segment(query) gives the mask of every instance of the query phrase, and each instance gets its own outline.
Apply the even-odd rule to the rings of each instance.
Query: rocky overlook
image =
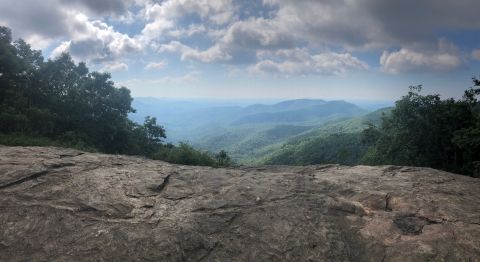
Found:
[[[88,153],[67,149],[36,147],[0,147],[0,261],[245,261],[480,261],[480,180],[427,168],[387,166],[376,167],[362,166],[352,167],[333,165],[299,167],[273,166],[250,168],[221,169],[176,165],[134,157]]]

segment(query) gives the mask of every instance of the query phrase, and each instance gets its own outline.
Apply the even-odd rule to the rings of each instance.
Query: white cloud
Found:
[[[420,71],[449,71],[458,68],[462,63],[461,58],[455,54],[447,53],[423,53],[414,51],[407,49],[400,49],[399,51],[393,52],[384,51],[380,59],[381,66],[383,71],[394,74],[398,73]]]
[[[462,56],[480,60],[480,49],[461,54],[458,50],[438,46],[436,32],[463,30],[480,30],[480,18],[477,11],[480,7],[480,0],[410,0],[396,1],[374,0],[261,0],[249,1],[227,0],[58,0],[24,0],[13,3],[0,0],[0,23],[12,27],[16,36],[23,37],[36,48],[47,48],[56,43],[52,56],[68,51],[77,61],[81,60],[102,65],[118,63],[131,54],[139,54],[153,50],[178,53],[182,60],[241,65],[254,72],[264,72],[291,74],[342,74],[353,69],[366,69],[366,64],[354,56],[366,50],[397,50],[384,52],[380,59],[382,71],[396,73],[420,70],[425,71],[443,71],[454,70],[464,63]],[[144,27],[136,35],[124,33],[131,28],[124,25],[133,23]],[[304,56],[302,62],[294,56]],[[315,50],[337,50],[332,52]],[[110,22],[116,22],[114,28]]]
[[[161,40],[167,35],[177,36],[182,33],[190,33],[187,31],[181,32],[185,29],[179,29],[175,26],[183,19],[190,16],[198,16],[202,21],[211,22],[218,25],[223,25],[234,19],[234,7],[233,0],[167,0],[159,3],[154,3],[146,2],[142,12],[147,22],[142,31],[140,38],[145,42]]]
[[[167,0],[162,2],[153,4],[149,3],[146,4],[144,12],[149,20],[154,20],[160,18],[164,18],[173,20],[177,20],[189,15],[198,15],[200,18],[209,20],[218,24],[224,24],[234,17],[234,5],[232,0]]]
[[[140,38],[142,42],[147,44],[152,41],[157,39],[165,34],[166,31],[174,27],[174,22],[171,21],[163,18],[159,18],[154,20],[154,21],[147,24],[145,26],[142,31]]]
[[[30,44],[33,49],[38,50],[44,49],[50,46],[54,39],[38,35],[39,34],[32,34],[27,36],[26,35],[25,41]]]
[[[105,65],[100,71],[107,72],[111,72],[124,71],[128,70],[128,66],[126,63],[120,62],[122,63],[110,63]]]
[[[476,49],[472,51],[471,57],[476,60],[480,61],[480,49]]]
[[[320,1],[304,0],[264,0],[265,4],[275,7],[277,11],[271,20],[281,28],[285,29],[300,40],[308,41],[310,45],[338,45],[352,50],[375,49],[381,47],[386,48],[399,45],[406,48],[412,48],[416,46],[431,47],[436,45],[437,37],[433,32],[440,30],[478,30],[480,26],[480,17],[477,10],[480,9],[480,0],[438,0],[434,1],[428,0],[408,0],[396,1],[374,0],[324,0]]]
[[[432,50],[421,49],[417,50],[406,48],[401,48],[400,50],[392,52],[384,51],[380,59],[380,63],[382,71],[393,74],[409,72],[434,72],[449,71],[457,69],[465,62],[462,58],[457,47],[446,39],[440,39],[437,43],[437,47]]]
[[[181,28],[168,31],[168,35],[175,38],[190,37],[191,37],[197,34],[205,33],[207,30],[205,26],[201,24],[192,24],[187,28]]]
[[[130,25],[134,23],[136,18],[137,18],[134,14],[134,13],[129,10],[127,10],[124,14],[113,17],[112,20],[113,21],[121,23],[128,25]]]
[[[285,75],[308,75],[312,74],[331,75],[342,75],[351,70],[367,70],[369,65],[348,53],[343,53],[327,52],[311,55],[306,49],[296,49],[294,50],[278,50],[271,59],[266,58],[257,63],[249,68],[250,73],[269,73]],[[260,56],[271,56],[271,54],[263,54]]]
[[[146,86],[153,87],[158,87],[158,85],[169,84],[182,84],[194,82],[198,81],[200,74],[198,71],[190,71],[183,75],[177,76],[170,76],[162,77],[154,79],[132,79],[124,81],[121,81],[116,84],[119,86],[125,86],[129,88],[132,87],[142,87]]]
[[[75,60],[79,60],[96,63],[111,62],[122,58],[128,54],[142,51],[142,44],[136,39],[116,31],[105,23],[97,20],[91,21],[83,14],[71,14],[71,20],[69,27],[71,35],[69,40],[63,42],[51,52],[53,57],[63,52],[69,52]]]
[[[232,48],[239,47],[239,48],[256,49],[269,49],[276,48],[274,49],[283,48],[294,47],[294,43],[295,39],[293,38],[291,33],[285,32],[283,30],[270,20],[260,18],[256,19],[252,19],[244,21],[238,21],[230,26],[221,41],[226,45]]]
[[[450,71],[459,68],[464,62],[459,53],[456,46],[444,39],[439,39],[436,50],[415,50],[406,48],[402,48],[398,51],[392,52],[384,51],[380,59],[381,69],[385,72],[393,74],[408,72],[421,72]]]
[[[185,45],[177,41],[173,41],[167,44],[161,45],[158,51],[161,52],[177,52],[181,54],[181,60],[195,60],[200,61],[206,63],[210,63],[218,61],[227,61],[231,59],[231,56],[225,52],[217,45],[213,46],[206,50],[200,50]]]
[[[145,67],[145,69],[154,69],[159,70],[163,69],[167,67],[168,63],[166,60],[163,60],[159,62],[152,62],[148,63]]]
[[[64,41],[52,51],[51,56],[53,58],[57,57],[64,53],[67,53],[69,50],[71,43],[71,41]]]
[[[378,25],[374,23],[368,14],[362,7],[361,1],[339,0],[314,1],[306,0],[266,0],[265,2],[278,8],[276,15],[269,21],[278,28],[283,30],[293,37],[299,42],[307,42],[312,46],[335,45],[339,45],[345,48],[358,47],[364,47],[370,44],[377,37],[383,37],[381,24]]]

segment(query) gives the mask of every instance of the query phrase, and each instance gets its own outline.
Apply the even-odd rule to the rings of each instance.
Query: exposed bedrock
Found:
[[[142,158],[88,153],[67,149],[36,147],[0,147],[0,261],[307,261],[480,261],[480,180],[427,168],[387,166],[376,167],[362,166],[351,167],[332,165],[299,167],[273,166],[250,168],[220,169],[174,165]]]

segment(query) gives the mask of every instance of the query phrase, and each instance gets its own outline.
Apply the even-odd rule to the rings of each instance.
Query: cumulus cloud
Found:
[[[35,47],[39,48],[44,47],[45,43],[49,44],[53,39],[64,36],[68,31],[68,27],[66,22],[69,15],[60,8],[56,8],[57,4],[58,4],[56,0],[46,0],[44,1],[28,0],[23,1],[0,1],[0,24],[10,26],[13,30],[15,36],[23,38]],[[31,40],[38,40],[41,39],[44,43],[40,46],[36,45],[37,42]]]
[[[127,8],[133,4],[134,0],[104,0],[100,1],[94,0],[44,0],[40,1],[34,0],[24,0],[20,1],[0,1],[0,23],[7,25],[14,29],[15,33],[21,37],[27,39],[33,34],[47,38],[64,37],[70,35],[69,23],[72,13],[80,13],[96,15],[116,14],[120,16],[128,13]]]
[[[355,57],[366,51],[396,50],[384,52],[380,59],[382,70],[389,73],[399,73],[419,70],[432,71],[454,70],[464,63],[463,57],[480,60],[480,51],[464,50],[464,54],[457,50],[439,47],[436,32],[462,30],[480,30],[480,0],[409,0],[397,1],[375,0],[254,0],[250,1],[222,0],[45,0],[0,1],[0,23],[11,27],[18,36],[23,37],[36,48],[54,48],[52,55],[69,52],[75,59],[105,65],[120,62],[126,55],[155,51],[178,53],[181,60],[228,64],[248,68],[253,72],[293,74],[343,74],[348,71],[368,68],[367,64]],[[129,24],[134,26],[116,27],[119,23],[124,25]],[[152,64],[149,68],[162,67]],[[335,50],[334,52],[317,50]]]
[[[203,19],[207,19],[218,24],[224,24],[233,18],[234,12],[234,5],[232,0],[168,0],[157,3],[147,3],[145,9],[146,16],[150,20],[154,20],[157,18],[165,18],[174,20],[178,20],[189,15],[196,15]]]
[[[205,50],[200,50],[185,45],[177,41],[173,41],[169,43],[161,46],[158,51],[161,52],[177,52],[181,54],[181,60],[195,60],[200,61],[206,63],[210,63],[218,61],[227,61],[231,59],[231,56],[223,51],[220,47],[216,45],[209,48]]]
[[[124,71],[128,70],[128,66],[126,63],[120,62],[122,63],[110,63],[105,65],[101,70],[101,71],[108,72]]]
[[[87,14],[98,15],[114,14],[119,15],[124,14],[133,1],[111,0],[96,1],[92,0],[75,0],[71,1],[61,0],[46,0],[42,1],[30,0],[20,1],[0,1],[0,22],[12,28],[16,37],[22,37],[35,48],[47,48],[53,43],[63,40],[52,52],[52,56],[56,56],[63,52],[69,52],[75,59],[95,63],[102,63],[116,60],[131,52],[137,52],[142,48],[138,40],[117,31],[103,21],[89,18]]]
[[[163,69],[167,67],[168,63],[166,60],[163,60],[159,62],[152,62],[148,63],[145,67],[145,69],[149,69],[151,70],[153,69],[158,70]]]
[[[53,57],[63,52],[69,52],[73,58],[84,61],[97,63],[113,61],[121,58],[125,55],[130,53],[139,52],[143,46],[137,40],[125,34],[119,33],[105,23],[100,21],[89,21],[85,15],[81,14],[77,14],[72,16],[69,26],[72,32],[76,32],[70,37],[70,40],[62,42],[52,53]]]
[[[183,0],[179,1],[175,0],[167,0],[162,2],[156,3],[146,2],[143,11],[142,9],[143,15],[147,22],[142,30],[141,37],[144,41],[149,42],[161,38],[171,30],[171,34],[178,35],[178,33],[187,32],[189,31],[178,30],[175,25],[186,19],[191,19],[191,16],[198,16],[199,19],[208,21],[220,25],[228,23],[234,16],[233,0]]]
[[[163,35],[164,35],[167,30],[174,28],[174,22],[171,21],[163,18],[158,18],[151,22],[145,25],[145,26],[142,31],[140,38],[143,43],[147,43],[147,44],[152,41],[157,39]]]
[[[456,46],[445,39],[440,39],[437,44],[437,48],[433,50],[415,50],[407,48],[401,48],[400,50],[392,52],[384,51],[380,59],[381,69],[385,72],[394,74],[408,72],[448,71],[456,69],[461,66],[464,62]]]
[[[284,30],[300,41],[307,41],[312,45],[321,46],[327,44],[338,44],[345,47],[362,47],[367,45],[374,40],[372,39],[380,34],[378,27],[361,7],[361,1],[337,0],[316,1],[302,0],[295,1],[291,0],[269,0],[265,2],[278,8],[276,15],[271,19],[271,23]]]
[[[457,68],[462,62],[457,53],[440,50],[432,54],[424,51],[436,48],[438,38],[431,33],[436,27],[449,28],[467,28],[472,26],[465,18],[453,19],[464,11],[464,7],[451,1],[441,0],[448,8],[444,8],[429,0],[417,1],[408,0],[401,3],[394,3],[376,0],[363,0],[359,1],[341,0],[312,1],[308,0],[263,0],[264,4],[274,8],[270,16],[250,17],[233,21],[222,30],[215,31],[214,41],[211,47],[202,51],[176,42],[162,45],[161,50],[179,52],[182,60],[196,60],[209,63],[218,61],[240,63],[249,63],[254,62],[253,71],[262,71],[324,73],[328,72],[336,74],[347,71],[348,68],[365,68],[354,61],[351,52],[384,47],[401,46],[401,51],[384,54],[382,67],[385,72],[403,72],[417,70],[449,70]],[[344,52],[323,53],[315,57],[311,55],[309,62],[316,65],[312,70],[301,69],[303,64],[291,60],[271,59],[262,59],[256,55],[262,50],[296,50],[300,44],[315,49],[316,47],[335,46],[345,50]],[[188,2],[181,8],[172,4],[172,16],[181,17],[193,6]],[[412,5],[426,11],[434,9],[443,14],[442,16],[425,12],[411,12]],[[337,71],[328,70],[326,59],[331,59],[331,64],[340,66]],[[185,35],[186,30],[176,30],[176,35]],[[468,21],[475,20],[473,24],[480,20],[469,15]],[[208,8],[198,12],[202,14],[208,13]],[[166,11],[168,4],[163,4],[164,9],[157,7]],[[407,12],[409,19],[404,19]],[[206,27],[207,33],[211,29]],[[475,5],[480,5],[471,1]],[[444,21],[445,16],[448,21]]]
[[[307,75],[311,74],[334,75],[342,75],[351,70],[367,70],[369,65],[348,53],[342,53],[328,52],[311,55],[306,49],[296,49],[294,50],[282,50],[275,52],[272,59],[265,59],[250,67],[249,71],[253,73],[270,73],[286,75]],[[266,56],[272,56],[270,54]]]
[[[282,28],[286,28],[299,38],[308,40],[311,44],[321,45],[325,43],[338,45],[353,49],[359,49],[385,47],[393,45],[400,45],[406,47],[435,45],[437,40],[433,32],[446,29],[453,30],[463,29],[468,30],[480,28],[480,18],[477,11],[480,7],[480,2],[476,0],[464,0],[460,1],[448,0],[410,0],[396,1],[374,0],[326,0],[322,1],[302,0],[263,0],[267,4],[275,6],[278,10],[275,16],[272,20]]]
[[[256,19],[252,19],[245,21],[240,21],[233,24],[227,31],[222,40],[224,43],[232,47],[236,47],[254,49],[263,49],[267,48],[269,49],[276,48],[274,49],[283,48],[290,48],[294,47],[294,39],[288,32],[284,32],[275,24],[268,20],[261,18]]]
[[[424,71],[447,71],[457,69],[462,63],[461,58],[455,54],[443,52],[431,53],[423,53],[414,51],[407,49],[400,49],[399,51],[391,52],[384,51],[380,59],[380,63],[383,71],[394,74],[407,72]]]

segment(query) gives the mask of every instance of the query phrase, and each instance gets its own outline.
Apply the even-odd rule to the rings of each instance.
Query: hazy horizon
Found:
[[[204,97],[131,97],[135,100],[140,100],[151,99],[155,100],[176,102],[199,103],[206,103],[206,106],[212,107],[223,106],[240,106],[244,107],[252,105],[259,104],[270,105],[286,101],[297,100],[314,100],[335,101],[343,101],[354,104],[370,111],[372,111],[383,108],[388,107],[394,106],[396,100],[379,100],[357,99],[335,99],[313,98],[304,97],[296,98],[226,98]]]

